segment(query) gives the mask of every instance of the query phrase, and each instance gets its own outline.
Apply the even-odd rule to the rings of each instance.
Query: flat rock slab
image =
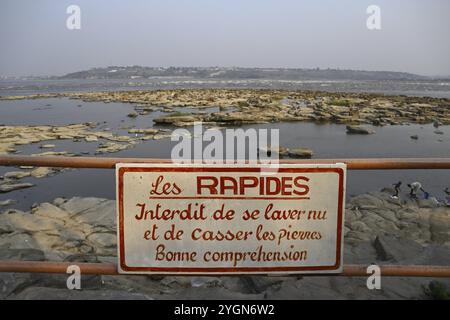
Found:
[[[414,241],[398,238],[390,236],[378,235],[375,240],[373,244],[376,250],[378,260],[383,261],[398,262],[403,261],[409,258],[420,255],[423,251],[423,247],[418,243]]]
[[[0,201],[0,207],[7,206],[11,205],[16,203],[16,200],[8,199],[6,200]]]
[[[31,175],[30,172],[22,171],[11,171],[13,172],[8,172],[4,174],[4,178],[7,179],[19,179],[30,176]]]
[[[34,184],[30,183],[2,183],[4,184],[0,184],[0,193],[4,193],[9,192],[20,189],[29,188],[34,186]]]

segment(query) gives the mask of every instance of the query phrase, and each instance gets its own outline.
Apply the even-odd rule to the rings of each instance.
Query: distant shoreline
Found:
[[[72,72],[58,76],[53,75],[45,76],[28,76],[28,78],[43,79],[124,79],[160,77],[186,77],[210,79],[218,78],[225,79],[274,79],[297,80],[408,80],[429,80],[435,78],[450,79],[450,76],[446,77],[436,77],[420,75],[407,72],[378,70],[377,71],[346,69],[324,68],[293,68],[271,67],[221,67],[217,66],[203,67],[183,67],[179,66],[159,67],[135,66],[112,66],[92,68],[91,69]]]

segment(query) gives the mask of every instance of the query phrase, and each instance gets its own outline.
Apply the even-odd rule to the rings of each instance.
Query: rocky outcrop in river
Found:
[[[396,96],[387,96],[380,94],[356,93],[339,93],[302,91],[240,89],[236,90],[226,89],[183,89],[178,90],[162,90],[70,93],[46,94],[12,97],[0,97],[6,100],[57,97],[67,97],[89,101],[118,102],[135,104],[135,109],[140,113],[146,113],[158,109],[164,112],[174,112],[176,108],[189,107],[202,110],[212,107],[220,108],[218,111],[198,113],[187,112],[181,115],[177,114],[164,116],[154,121],[159,124],[168,124],[178,126],[192,125],[196,121],[202,121],[211,125],[238,125],[256,123],[299,121],[328,122],[356,125],[361,124],[383,125],[392,124],[418,123],[422,124],[431,123],[450,124],[450,99],[440,98]],[[139,113],[133,113],[129,116],[138,117]]]

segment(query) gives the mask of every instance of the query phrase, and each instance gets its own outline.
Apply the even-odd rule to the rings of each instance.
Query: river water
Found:
[[[400,157],[450,157],[450,126],[441,126],[442,135],[434,133],[435,129],[432,125],[402,125],[379,127],[373,127],[376,133],[371,135],[346,135],[345,125],[296,122],[245,126],[242,128],[276,128],[280,130],[280,145],[292,148],[299,147],[306,147],[314,150],[314,158],[365,158]],[[153,126],[153,119],[162,116],[163,112],[157,111],[132,119],[126,115],[134,111],[132,104],[118,103],[88,102],[64,98],[28,100],[0,101],[0,125],[62,125],[92,121],[100,123],[95,131],[107,128],[117,134],[127,134],[129,127],[146,128]],[[70,169],[54,176],[39,179],[25,178],[20,182],[31,182],[37,185],[31,188],[0,194],[0,200],[13,199],[18,202],[10,208],[29,209],[32,204],[52,200],[57,197],[90,196],[115,199],[115,178],[113,170],[101,169]],[[403,181],[403,193],[407,192],[406,184],[415,181],[420,181],[426,190],[438,198],[444,198],[443,188],[450,187],[450,172],[446,170],[391,170],[387,171],[348,171],[347,195],[350,196],[387,187],[400,180]],[[178,79],[166,80],[166,84],[154,81],[151,86],[147,85],[132,86],[116,81],[105,82],[99,81],[0,81],[0,95],[32,94],[36,93],[93,90],[145,89],[181,87],[188,88],[200,87],[198,83],[193,84]],[[425,95],[450,98],[450,84],[426,83],[421,86],[398,83],[394,86],[380,83],[370,85],[366,83],[357,85],[346,82],[334,84],[333,90],[316,82],[306,83],[307,87],[290,83],[289,89],[311,89],[315,90],[327,88],[333,91],[355,91],[382,92],[388,94],[397,94],[399,89],[403,94],[418,95]],[[170,158],[170,152],[175,143],[167,139],[146,141],[124,151],[100,156]],[[41,142],[56,145],[55,151],[64,151],[93,156],[100,142],[76,142],[61,140]],[[40,143],[17,147],[21,154],[29,154],[43,152],[39,147]],[[269,82],[258,82],[244,82],[252,87],[266,87]],[[239,80],[224,87],[249,87]],[[0,167],[0,175],[17,168]],[[411,139],[410,135],[418,135],[418,140]],[[390,88],[383,91],[378,88]],[[209,111],[215,111],[212,105]]]

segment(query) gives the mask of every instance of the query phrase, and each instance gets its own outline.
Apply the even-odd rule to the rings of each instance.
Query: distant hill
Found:
[[[270,79],[274,80],[278,79],[283,80],[427,80],[427,77],[409,73],[382,71],[371,71],[328,69],[302,69],[268,68],[233,68],[211,67],[170,67],[164,68],[133,66],[112,66],[103,68],[96,68],[67,74],[57,78],[62,79],[133,79],[159,77],[185,77],[207,79],[207,78],[228,79]]]

